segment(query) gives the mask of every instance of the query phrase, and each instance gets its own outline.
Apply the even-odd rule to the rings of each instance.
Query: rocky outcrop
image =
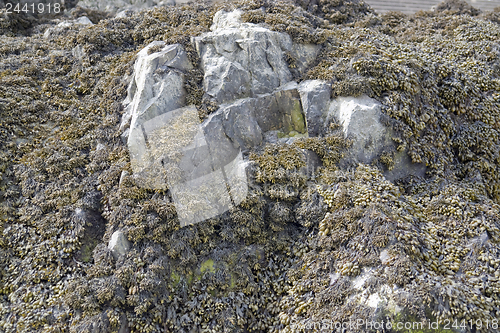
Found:
[[[201,58],[201,65],[204,72],[204,88],[206,93],[220,103],[226,103],[236,99],[248,97],[255,97],[259,94],[267,94],[292,80],[292,75],[285,60],[285,55],[289,55],[296,60],[298,68],[305,69],[315,58],[319,50],[319,46],[293,44],[289,35],[277,32],[249,23],[241,23],[240,17],[242,12],[238,10],[228,13],[220,10],[214,17],[214,23],[211,28],[212,32],[201,35],[192,39]]]
[[[184,73],[193,68],[185,52],[180,45],[166,45],[162,42],[153,42],[139,53],[135,64],[133,77],[129,87],[128,96],[124,103],[126,107],[126,112],[122,120],[123,139],[127,140],[134,177],[139,186],[155,189],[169,189],[176,205],[178,215],[182,226],[198,222],[217,215],[231,208],[233,204],[239,204],[246,194],[245,174],[241,172],[242,158],[240,153],[225,136],[223,124],[217,124],[217,117],[212,117],[214,123],[201,126],[195,106],[185,107]],[[150,52],[156,48],[157,52]]]
[[[353,138],[353,144],[349,154],[361,163],[368,163],[380,153],[382,148],[391,143],[391,139],[390,134],[386,127],[380,122],[381,110],[381,104],[365,95],[357,98],[353,97],[339,97],[331,102],[329,114],[334,116],[338,120],[342,127],[345,136]]]
[[[145,48],[138,53],[136,62],[134,66],[134,72],[132,80],[129,86],[127,98],[124,102],[126,106],[126,112],[122,122],[122,129],[126,127],[131,120],[130,126],[131,131],[139,124],[143,121],[151,119],[161,114],[184,106],[186,93],[184,89],[184,72],[193,68],[183,48],[179,44],[167,45],[161,41],[156,41],[151,43]],[[155,52],[150,52],[156,48],[160,48]]]
[[[327,82],[318,80],[307,80],[300,83],[298,87],[298,91],[300,95],[301,102],[306,119],[307,129],[309,136],[317,136],[324,131],[324,126],[326,122],[325,117],[330,105],[331,86]]]
[[[123,138],[127,141],[133,169],[140,170],[146,168],[142,163],[146,160],[147,144],[144,134],[144,123],[167,112],[177,109],[184,106],[186,93],[184,87],[184,72],[192,68],[185,52],[179,44],[167,45],[163,42],[157,41],[150,44],[138,53],[132,80],[129,86],[127,99],[123,102],[127,110],[122,119],[121,129],[124,130]],[[159,48],[159,51],[150,54],[151,48]],[[151,187],[155,185],[144,182],[144,186]]]
[[[232,103],[221,105],[217,113],[222,115],[224,132],[229,139],[233,142],[236,147],[240,147],[244,150],[248,150],[261,144],[265,141],[265,133],[269,131],[276,131],[284,135],[306,134],[306,125],[304,119],[299,93],[295,81],[281,87],[272,93],[261,95],[256,98],[248,98],[240,99]]]
[[[267,142],[287,141],[302,136],[324,136],[328,130],[327,126],[334,117],[341,125],[345,137],[352,139],[353,144],[346,157],[353,163],[370,163],[384,152],[394,148],[391,130],[380,122],[381,105],[369,97],[340,97],[331,101],[331,85],[325,81],[311,80],[295,83],[285,57],[293,57],[296,70],[303,70],[311,64],[319,50],[317,46],[295,44],[287,34],[276,32],[254,24],[240,22],[241,11],[237,10],[229,13],[221,11],[216,14],[210,32],[191,39],[200,57],[204,74],[203,85],[206,97],[213,99],[220,107],[201,124],[195,106],[186,106],[186,92],[184,88],[184,74],[193,68],[181,44],[167,45],[163,42],[153,42],[138,53],[125,105],[126,111],[122,121],[123,139],[127,141],[134,177],[139,185],[150,189],[170,189],[182,225],[196,223],[224,212],[243,200],[247,192],[243,154]],[[412,172],[422,175],[425,169],[413,167],[405,153],[395,156],[395,167],[387,173],[393,179],[405,176]],[[319,164],[319,160],[312,151],[304,152],[308,165],[306,173],[312,173]]]

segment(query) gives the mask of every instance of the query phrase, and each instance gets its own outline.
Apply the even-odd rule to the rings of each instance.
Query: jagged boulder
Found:
[[[386,146],[392,144],[391,134],[387,127],[380,122],[381,110],[381,104],[377,101],[367,96],[359,97],[339,97],[331,102],[329,113],[334,116],[341,125],[345,136],[353,138],[353,144],[349,154],[358,161],[362,163],[370,163],[382,150]]]
[[[294,44],[288,34],[281,33],[250,23],[241,23],[240,17],[242,13],[239,9],[229,13],[220,10],[214,17],[214,23],[211,28],[212,32],[192,38],[201,59],[201,65],[204,72],[204,88],[206,93],[220,103],[226,103],[240,98],[255,97],[259,94],[267,94],[292,80],[292,74],[285,59],[285,55],[289,54],[295,59],[299,68],[304,69],[314,60],[319,50],[319,46]]]
[[[269,131],[279,131],[282,135],[299,134],[306,134],[306,128],[299,94],[296,82],[292,82],[275,90],[273,93],[260,95],[255,98],[247,98],[236,100],[235,102],[221,105],[217,113],[223,114],[223,126],[226,134],[233,142],[237,146],[246,150],[259,145],[265,140],[265,133]]]
[[[316,80],[307,80],[302,82],[298,86],[298,90],[307,126],[307,129],[309,136],[317,136],[324,131],[324,126],[326,122],[326,118],[330,105],[331,85],[324,81]]]
[[[180,108],[185,105],[184,72],[193,68],[182,46],[178,44],[168,45],[160,41],[155,41],[139,52],[134,68],[134,73],[128,89],[128,94],[124,103],[126,111],[122,119],[121,128],[124,132],[123,138],[127,141],[132,163],[144,161],[146,149],[149,144],[145,141],[143,124],[147,121],[173,110]],[[159,48],[159,51],[151,53],[151,48]]]
[[[149,120],[161,114],[181,107],[185,105],[184,72],[193,68],[182,46],[178,44],[168,45],[162,41],[156,41],[151,43],[137,54],[137,59],[134,66],[134,73],[128,89],[128,94],[126,99],[123,103],[126,108],[126,112],[122,122],[122,130],[131,120],[131,130],[142,120]],[[150,50],[160,47],[159,51],[151,52]]]

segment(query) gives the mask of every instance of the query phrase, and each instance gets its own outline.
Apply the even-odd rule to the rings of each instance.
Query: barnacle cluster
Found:
[[[382,314],[396,319],[398,314],[370,307],[365,296],[397,287],[391,301],[417,320],[472,320],[476,330],[488,331],[475,323],[493,323],[500,315],[500,229],[499,210],[500,191],[498,118],[499,82],[498,12],[482,13],[456,0],[447,1],[434,12],[421,12],[410,16],[392,12],[377,16],[362,0],[280,1],[244,0],[235,2],[162,7],[114,19],[102,13],[76,8],[69,16],[89,15],[95,26],[69,25],[44,36],[45,30],[59,23],[63,16],[18,22],[7,16],[0,18],[0,296],[0,332],[297,332],[304,325],[327,321],[371,320]],[[409,177],[392,183],[384,178],[380,166],[395,168],[393,151],[384,151],[372,165],[353,165],[342,158],[349,144],[335,122],[320,138],[285,138],[249,153],[249,193],[243,202],[222,215],[181,229],[174,205],[166,189],[151,190],[140,187],[132,176],[131,162],[119,128],[127,86],[137,52],[153,40],[182,44],[195,68],[185,76],[189,104],[196,104],[201,120],[219,107],[203,95],[201,68],[190,38],[209,30],[215,11],[242,8],[244,20],[290,34],[294,41],[321,44],[320,57],[300,80],[311,78],[327,80],[332,84],[332,96],[368,94],[382,102],[386,125],[393,128],[397,151],[407,151],[413,161],[428,164],[427,178]],[[116,258],[105,244],[118,229],[132,242],[129,252]],[[311,153],[317,157],[317,165],[309,165]]]

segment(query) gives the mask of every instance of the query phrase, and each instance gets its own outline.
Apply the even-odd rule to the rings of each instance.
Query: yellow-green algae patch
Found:
[[[201,264],[200,268],[200,272],[203,273],[206,271],[213,272],[215,272],[214,263],[215,262],[211,259],[208,259]]]
[[[291,111],[291,116],[293,127],[294,130],[299,133],[304,134],[306,131],[306,126],[304,117],[301,106],[300,101],[295,101],[294,105]]]

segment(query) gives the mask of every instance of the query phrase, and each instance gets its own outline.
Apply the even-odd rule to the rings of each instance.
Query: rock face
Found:
[[[108,244],[108,247],[115,258],[125,255],[130,248],[130,243],[127,238],[122,231],[117,231],[112,234],[112,235],[110,240]]]
[[[306,126],[303,114],[301,101],[295,81],[290,83],[278,89],[270,94],[263,94],[256,98],[248,98],[240,99],[232,103],[222,104],[217,112],[221,117],[225,133],[236,146],[246,150],[259,145],[265,140],[265,132],[272,131],[279,131],[284,134],[288,135],[293,133],[302,134],[306,134]]]
[[[389,147],[393,146],[391,131],[380,122],[381,110],[379,103],[365,96],[360,98],[344,97],[330,100],[331,84],[318,80],[296,83],[285,59],[288,55],[294,59],[296,70],[305,70],[313,61],[319,50],[317,46],[294,44],[287,34],[272,31],[254,24],[240,22],[241,11],[228,12],[221,11],[215,14],[211,32],[191,39],[199,54],[204,75],[203,83],[205,94],[219,104],[219,108],[201,124],[195,106],[185,106],[184,74],[193,68],[182,46],[177,44],[169,45],[158,41],[150,44],[138,53],[125,105],[126,111],[122,121],[123,139],[127,141],[135,180],[141,186],[154,189],[169,189],[177,209],[182,226],[199,222],[227,211],[244,199],[248,190],[243,153],[267,142],[288,141],[293,137],[325,135],[328,122],[334,117],[341,123],[345,136],[353,139],[353,146],[347,155],[353,162],[369,163]],[[391,177],[405,176],[411,168],[408,158],[401,154]],[[309,166],[306,172],[313,173],[319,162],[313,151],[304,153]]]
[[[192,67],[182,47],[178,44],[168,45],[160,41],[151,43],[138,53],[134,69],[134,74],[128,90],[128,95],[124,103],[126,111],[122,120],[121,129],[126,131],[123,136],[128,142],[132,163],[143,160],[146,144],[143,134],[143,123],[162,114],[184,106],[186,93],[184,87],[184,72]],[[161,48],[158,52],[150,53],[151,48]]]
[[[185,107],[184,72],[193,68],[181,45],[166,45],[162,42],[153,42],[138,53],[133,76],[125,103],[126,113],[122,120],[122,128],[125,132],[123,137],[127,140],[135,180],[140,186],[153,189],[169,189],[171,193],[182,226],[196,223],[217,215],[240,203],[246,195],[246,175],[242,166],[244,164],[239,150],[227,139],[221,122],[217,123],[218,117],[212,117],[214,122],[201,126],[197,111],[194,106]],[[151,52],[152,47],[159,51]]]
[[[331,91],[331,87],[327,82],[316,80],[309,80],[299,83],[298,89],[307,124],[307,128],[309,136],[318,136],[324,129],[325,120],[326,114],[329,109]]]
[[[238,10],[228,13],[221,11],[214,16],[214,23],[211,28],[212,32],[191,39],[194,43],[202,61],[201,66],[205,73],[204,82],[204,88],[206,93],[220,103],[226,103],[236,99],[271,93],[275,89],[291,81],[292,75],[285,60],[285,54],[290,54],[293,58],[297,59],[298,67],[304,69],[313,61],[319,50],[319,46],[295,46],[289,35],[269,30],[251,23],[241,23],[240,18],[242,12]]]
[[[379,102],[367,96],[356,97],[339,97],[331,102],[329,114],[334,116],[342,126],[345,136],[353,138],[353,145],[349,154],[361,163],[368,163],[379,154],[384,147],[392,143],[390,133],[386,127],[380,122],[381,110],[381,106]]]

